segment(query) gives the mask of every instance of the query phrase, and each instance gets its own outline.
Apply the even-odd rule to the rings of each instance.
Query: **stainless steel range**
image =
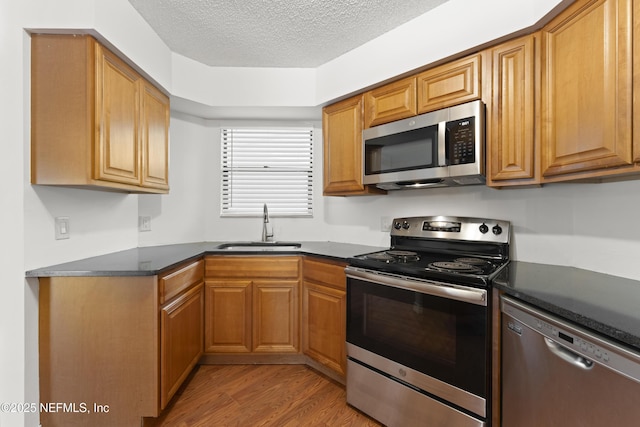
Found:
[[[509,261],[510,222],[476,218],[435,216],[425,217],[398,218],[393,221],[390,250],[352,257],[347,268],[347,402],[389,426],[425,425],[430,426],[487,426],[490,419],[490,301],[488,290],[492,280]]]

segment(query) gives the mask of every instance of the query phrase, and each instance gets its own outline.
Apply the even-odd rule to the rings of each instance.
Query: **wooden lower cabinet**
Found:
[[[276,281],[256,280],[253,284],[253,352],[260,353],[299,353],[299,299],[298,295],[299,281],[295,280]]]
[[[205,311],[205,353],[257,355],[264,354],[296,354],[300,352],[299,337],[299,314],[300,258],[296,256],[211,256],[206,258]]]
[[[203,352],[203,324],[204,302],[204,285],[201,281],[199,284],[161,309],[161,400],[160,405],[162,410],[166,407],[170,400],[198,362]]]
[[[186,263],[160,276],[139,276],[57,277],[39,278],[39,314],[40,402],[67,405],[66,409],[52,407],[52,411],[41,411],[41,424],[48,427],[67,426],[136,426],[140,426],[144,419],[157,417],[202,356],[203,300],[203,260]]]
[[[206,280],[205,285],[205,353],[250,353],[252,349],[251,341],[252,333],[251,311],[252,303],[251,281],[216,281]]]
[[[46,404],[59,402],[68,405],[66,410],[54,408],[50,411],[40,411],[40,421],[43,426],[52,427],[94,426],[99,427],[121,426],[126,427],[140,426],[142,417],[156,417],[159,413],[160,382],[159,367],[159,333],[157,280],[155,276],[137,277],[60,277],[40,278],[39,291],[39,348],[40,402]],[[102,411],[95,411],[94,404],[99,405]]]
[[[303,263],[303,275],[302,318],[302,349],[305,354],[320,364],[325,366],[344,378],[346,371],[346,280],[344,269],[346,265],[343,263],[315,258],[305,257]]]

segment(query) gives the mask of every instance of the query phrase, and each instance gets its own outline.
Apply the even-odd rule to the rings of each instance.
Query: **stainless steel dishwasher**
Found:
[[[620,346],[591,332],[511,298],[502,297],[502,427],[603,426],[640,426],[640,353]]]

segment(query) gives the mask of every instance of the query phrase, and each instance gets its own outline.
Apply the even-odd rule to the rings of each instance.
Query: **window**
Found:
[[[263,204],[267,204],[270,216],[312,216],[312,201],[313,167],[312,154],[313,130],[309,128],[241,128],[239,129],[221,129],[222,168],[221,216],[262,216]]]

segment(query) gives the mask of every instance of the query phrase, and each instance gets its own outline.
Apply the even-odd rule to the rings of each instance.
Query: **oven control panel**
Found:
[[[446,239],[483,242],[500,243],[509,243],[510,237],[510,222],[501,220],[463,217],[431,216],[433,217],[416,217],[398,218],[394,219],[391,235],[396,236],[424,238]]]

